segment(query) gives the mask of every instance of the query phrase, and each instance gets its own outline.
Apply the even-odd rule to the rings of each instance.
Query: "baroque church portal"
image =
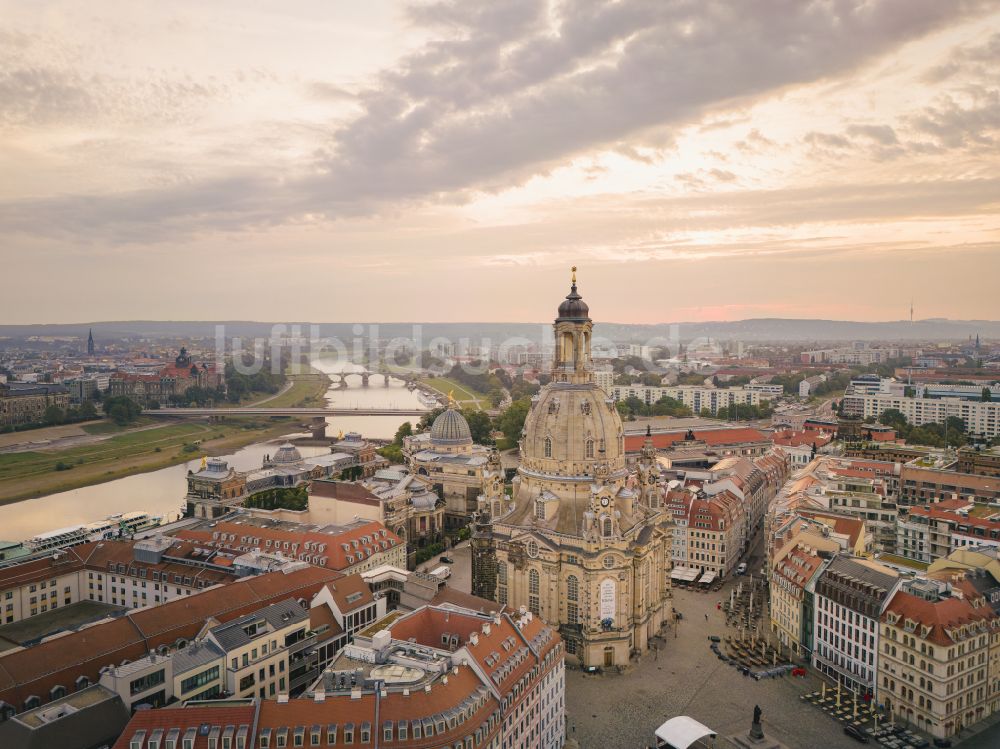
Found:
[[[648,438],[636,471],[626,469],[623,424],[612,400],[594,382],[591,360],[592,323],[588,306],[578,294],[574,269],[571,291],[560,305],[554,327],[556,348],[551,381],[534,398],[520,439],[520,465],[513,482],[513,496],[506,496],[496,457],[485,472],[473,527],[473,593],[516,608],[522,606],[560,629],[568,651],[584,665],[608,667],[628,664],[631,653],[648,649],[650,637],[670,620],[672,521],[664,507],[652,440]]]

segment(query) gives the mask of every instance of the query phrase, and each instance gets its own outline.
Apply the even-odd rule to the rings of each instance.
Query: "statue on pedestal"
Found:
[[[753,720],[749,735],[751,739],[763,739],[764,735],[760,721],[762,713],[760,706],[755,704],[753,715]]]

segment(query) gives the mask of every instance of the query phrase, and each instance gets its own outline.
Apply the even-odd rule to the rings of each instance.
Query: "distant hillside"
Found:
[[[674,325],[682,341],[703,338],[757,342],[819,343],[853,341],[916,341],[965,340],[978,334],[984,340],[1000,340],[1000,321],[935,319],[908,321],[867,322],[802,319],[759,318],[732,322],[689,322],[642,325],[599,323],[595,326],[595,335],[618,341],[647,341],[655,337],[672,339]],[[225,337],[267,337],[271,332],[275,323],[247,321],[111,321],[107,322],[32,325],[0,325],[0,337],[21,338],[28,336],[75,336],[85,338],[92,327],[97,339],[184,337],[215,337],[217,325],[224,325]],[[438,336],[453,340],[465,337],[478,341],[487,337],[495,344],[516,336],[538,341],[549,328],[551,321],[541,321],[537,324],[517,323],[377,323],[378,337],[383,339],[397,337],[412,338],[417,329],[424,346],[433,338]],[[335,337],[348,341],[356,335],[353,323],[320,323],[319,328],[321,337]],[[303,335],[309,335],[309,323],[299,323]],[[368,335],[369,324],[364,323],[363,337]]]

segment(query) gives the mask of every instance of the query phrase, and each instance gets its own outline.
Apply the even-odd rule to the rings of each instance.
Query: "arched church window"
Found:
[[[540,616],[540,600],[539,596],[540,584],[540,577],[538,571],[533,569],[529,571],[529,609],[535,616]]]
[[[602,521],[602,534],[606,537],[611,537],[613,534],[613,526],[611,518],[605,514]]]
[[[585,445],[585,457],[590,459],[594,458],[594,439],[587,439]]]
[[[574,574],[567,577],[567,600],[574,602],[578,601],[579,591],[579,586],[578,579]]]
[[[544,443],[544,457],[548,458],[552,458],[552,441],[550,437],[546,437]]]
[[[545,520],[545,504],[541,499],[535,501],[535,515],[537,519],[541,520]]]

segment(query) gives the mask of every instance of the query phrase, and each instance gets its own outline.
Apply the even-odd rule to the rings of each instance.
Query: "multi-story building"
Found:
[[[897,529],[897,545],[899,554],[913,560],[928,564],[939,558],[947,556],[957,548],[976,547],[1000,548],[1000,520],[980,517],[970,514],[972,505],[959,500],[948,500],[936,504],[911,507],[906,515],[900,518]]]
[[[958,455],[957,470],[962,473],[979,475],[995,478],[1000,478],[1000,448],[995,447],[982,449],[966,447],[959,450]]]
[[[896,551],[897,539],[897,508],[895,500],[888,493],[885,483],[881,478],[856,474],[865,472],[832,466],[830,475],[831,479],[822,492],[829,502],[829,512],[858,518],[864,521],[867,529],[872,533],[875,550],[892,553]]]
[[[141,659],[165,645],[172,649],[187,645],[208,626],[226,622],[288,598],[310,602],[327,584],[349,579],[336,572],[299,563],[296,568],[243,578],[228,585],[212,587],[154,607],[131,610],[122,616],[50,639],[35,645],[4,654],[0,671],[0,717],[33,708],[98,681],[105,666]]]
[[[997,671],[1000,648],[1000,582],[989,573],[951,572],[934,573],[930,578],[906,580],[890,599],[881,618],[881,649],[879,663],[880,697],[895,720],[901,719],[938,738],[948,738],[1000,711],[1000,675]]]
[[[210,699],[225,692],[225,652],[214,643],[197,641],[175,650],[165,645],[141,658],[106,667],[101,670],[99,681],[102,686],[119,695],[125,704],[134,712],[141,705],[159,707],[177,700],[193,700]]]
[[[225,376],[212,364],[195,362],[185,348],[181,349],[173,364],[163,367],[152,373],[121,371],[115,372],[110,378],[108,392],[112,397],[125,396],[145,406],[154,404],[167,405],[175,398],[182,395],[192,388],[197,387],[207,390],[225,389]]]
[[[821,363],[866,366],[883,363],[899,356],[899,349],[894,347],[870,347],[866,345],[858,345],[856,346],[819,350],[803,351],[800,355],[800,362],[807,364],[817,364]]]
[[[902,506],[922,505],[955,498],[977,503],[986,504],[1000,502],[1000,481],[988,476],[967,474],[940,468],[923,467],[915,463],[910,463],[902,466],[900,473],[898,504]]]
[[[893,570],[868,560],[837,556],[825,568],[816,580],[813,617],[814,644],[812,659],[814,667],[825,675],[855,692],[876,697],[878,688],[879,619],[899,583],[899,577]]]
[[[314,481],[310,488],[309,513],[311,522],[341,525],[361,519],[379,522],[412,547],[419,547],[438,539],[444,528],[445,501],[415,476],[390,469],[378,472],[362,483],[322,480]]]
[[[212,555],[195,554],[195,545],[169,538],[157,537],[140,541],[106,541],[89,543],[54,552],[49,556],[14,563],[0,569],[0,621],[7,625],[86,599],[135,609],[156,606],[179,597],[187,596],[209,587],[234,582],[241,566],[228,559],[222,564]]]
[[[827,381],[827,376],[820,374],[805,378],[799,382],[798,392],[799,398],[807,398],[813,393],[816,387]]]
[[[223,679],[226,692],[238,698],[258,696],[262,699],[288,693],[290,649],[296,642],[305,639],[309,624],[309,613],[294,600],[290,599],[263,608],[208,630],[206,638],[224,653],[225,670]]]
[[[46,410],[52,405],[64,411],[70,404],[70,394],[68,389],[61,385],[25,383],[0,383],[0,427],[13,427],[44,423]]]
[[[405,616],[371,625],[328,667],[303,699],[232,700],[218,703],[193,703],[171,710],[145,710],[136,713],[113,749],[142,749],[171,745],[177,749],[189,738],[191,749],[202,749],[196,739],[221,749],[364,746],[477,748],[526,747],[557,749],[565,743],[564,652],[558,634],[529,613],[485,615],[453,606],[448,608],[426,607]]]
[[[781,644],[787,647],[792,657],[809,657],[813,648],[813,584],[833,555],[830,551],[821,550],[810,543],[810,534],[800,534],[776,554],[771,571],[769,588],[771,629]]]
[[[616,401],[634,397],[650,405],[665,397],[681,402],[696,414],[707,411],[716,416],[720,408],[727,408],[731,418],[739,417],[738,405],[759,405],[762,400],[768,400],[757,390],[751,390],[741,387],[725,388],[685,385],[662,386],[626,385],[615,385],[610,388],[610,396]]]
[[[991,438],[1000,434],[1000,401],[974,401],[956,397],[934,398],[923,398],[886,394],[867,395],[845,395],[842,401],[844,411],[868,419],[877,420],[885,410],[892,409],[900,411],[910,424],[917,426],[929,423],[944,424],[950,416],[964,420],[966,432]]]
[[[176,534],[177,538],[235,555],[255,552],[278,555],[288,559],[301,561],[348,574],[358,573],[386,565],[406,568],[406,546],[396,534],[388,530],[378,521],[360,519],[343,525],[316,525],[288,521],[274,520],[245,513],[238,513],[210,524],[183,529]]]
[[[732,573],[746,548],[748,540],[745,502],[731,490],[718,491],[710,495],[695,486],[684,489],[668,491],[664,498],[665,507],[671,511],[675,525],[674,536],[685,536],[681,544],[672,544],[672,550],[680,556],[673,559],[675,571],[681,572],[681,568],[695,569],[703,573],[713,573],[712,578],[724,577]]]

